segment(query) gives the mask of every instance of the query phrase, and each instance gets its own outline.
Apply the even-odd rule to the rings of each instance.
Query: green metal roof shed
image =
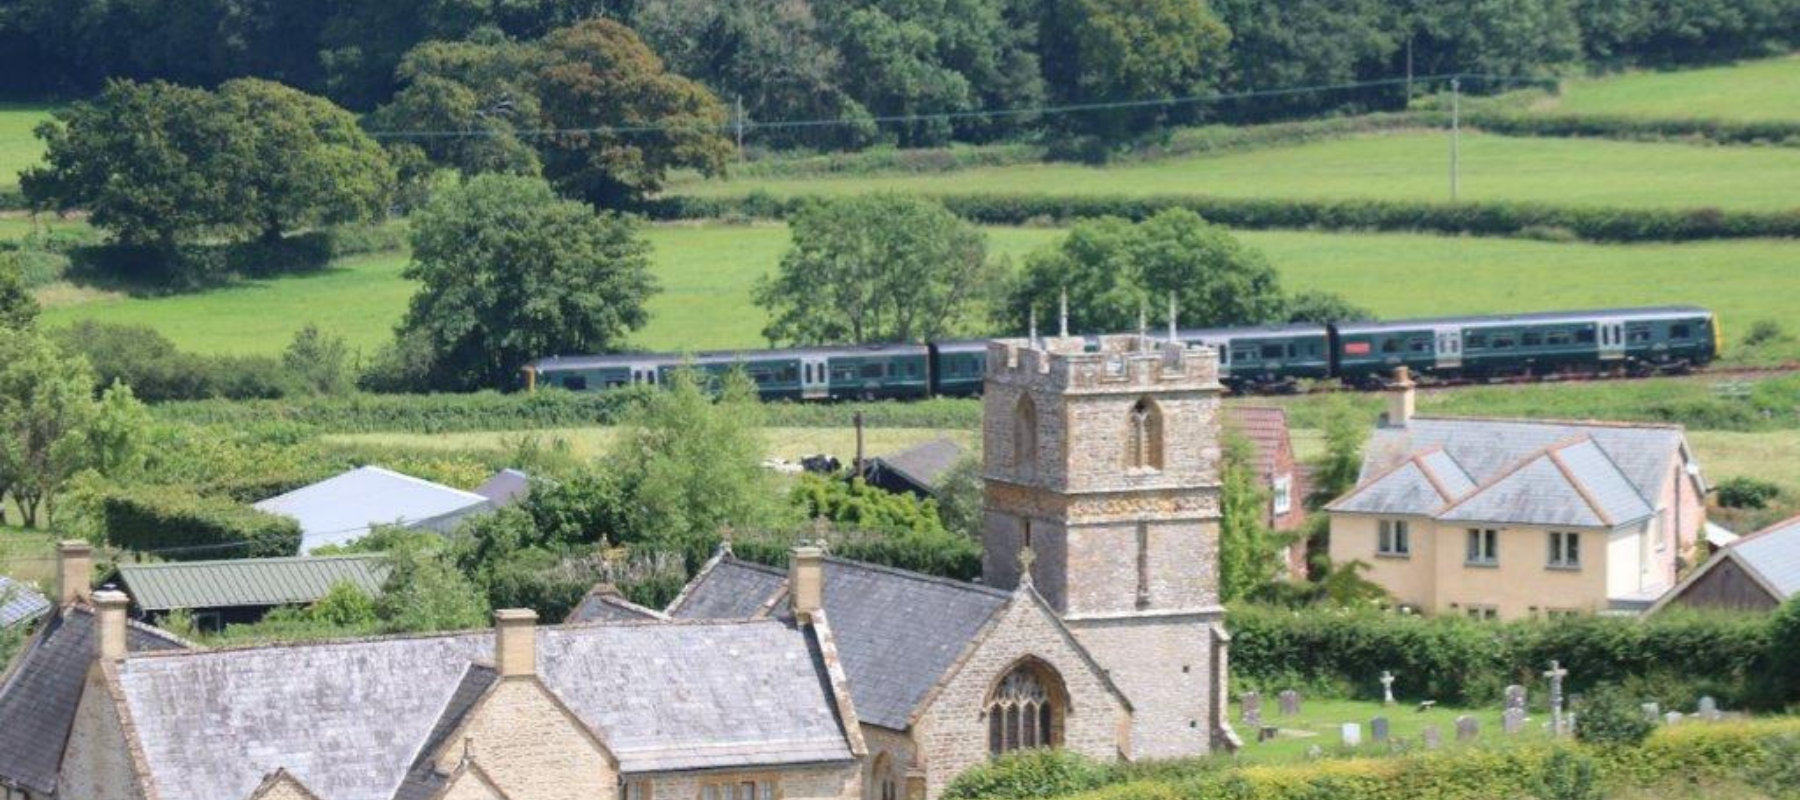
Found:
[[[380,554],[252,559],[145,564],[119,564],[119,581],[141,613],[159,613],[179,609],[191,610],[292,605],[312,603],[324,597],[335,583],[348,582],[372,597],[379,594],[388,571]]]

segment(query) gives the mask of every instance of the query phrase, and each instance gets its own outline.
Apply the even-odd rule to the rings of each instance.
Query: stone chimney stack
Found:
[[[123,593],[115,590],[108,589],[93,593],[92,600],[97,610],[97,657],[108,661],[123,658],[127,653],[127,613],[130,599]]]
[[[1416,385],[1411,378],[1409,367],[1401,366],[1395,369],[1393,381],[1390,385],[1388,395],[1388,409],[1386,420],[1388,426],[1402,428],[1408,426],[1415,413],[1416,403]]]
[[[805,617],[822,608],[823,596],[823,550],[815,546],[800,546],[793,549],[791,556],[789,589],[793,610],[797,617]]]
[[[86,541],[72,540],[60,542],[57,547],[59,584],[57,599],[59,604],[64,605],[78,601],[85,601],[91,599],[92,546]]]
[[[495,612],[496,634],[496,660],[499,673],[502,678],[531,676],[536,674],[537,626],[538,616],[535,611],[528,609],[503,609]]]

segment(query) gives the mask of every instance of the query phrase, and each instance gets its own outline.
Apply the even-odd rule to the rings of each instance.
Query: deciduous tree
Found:
[[[1044,0],[1040,28],[1044,74],[1054,98],[1066,104],[1132,103],[1200,94],[1216,88],[1224,71],[1230,33],[1202,0]],[[1060,116],[1059,123],[1064,129],[1114,141],[1171,120],[1192,119],[1194,105],[1150,105],[1129,108],[1106,108]]]

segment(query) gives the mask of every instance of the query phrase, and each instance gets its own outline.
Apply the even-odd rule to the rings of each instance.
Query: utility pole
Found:
[[[1414,72],[1413,49],[1413,36],[1409,33],[1406,45],[1406,58],[1405,63],[1406,79],[1405,88],[1407,105],[1410,106],[1410,101],[1414,98],[1413,85]]]
[[[1450,144],[1450,198],[1453,203],[1458,200],[1459,188],[1459,147],[1460,125],[1460,78],[1452,78],[1451,82],[1452,94],[1452,132]]]
[[[740,160],[744,159],[744,111],[741,94],[734,97],[735,110],[734,125],[736,148]]]

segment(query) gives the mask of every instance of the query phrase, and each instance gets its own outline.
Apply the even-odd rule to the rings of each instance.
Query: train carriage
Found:
[[[1186,345],[1204,344],[1219,350],[1220,380],[1235,392],[1285,392],[1297,390],[1300,379],[1320,380],[1331,377],[1329,330],[1326,326],[1311,323],[1237,328],[1178,330],[1177,335]]]

